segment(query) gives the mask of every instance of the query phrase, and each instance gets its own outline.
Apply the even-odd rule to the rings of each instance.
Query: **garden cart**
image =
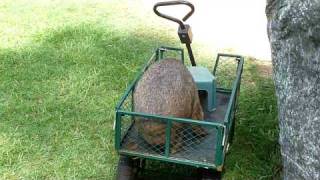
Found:
[[[158,115],[135,112],[133,105],[134,104],[133,93],[136,85],[139,80],[148,67],[155,62],[160,61],[170,54],[178,54],[180,60],[184,63],[184,50],[180,48],[164,47],[158,48],[147,62],[127,89],[116,107],[115,132],[115,147],[120,156],[117,172],[117,179],[134,179],[141,175],[147,161],[158,161],[165,162],[170,164],[192,166],[199,170],[198,178],[203,179],[215,179],[219,178],[224,165],[226,154],[233,137],[235,125],[235,117],[242,73],[244,60],[242,56],[227,54],[217,54],[212,72],[205,67],[197,66],[191,47],[192,39],[192,34],[190,26],[184,23],[194,13],[194,7],[190,2],[184,1],[167,1],[154,4],[154,12],[159,16],[175,22],[179,24],[178,33],[181,42],[186,45],[191,65],[188,69],[192,76],[197,86],[205,117],[203,121],[199,121],[192,119],[169,117]],[[150,145],[140,136],[135,127],[136,121],[142,118],[157,121],[166,125],[165,136],[165,144],[162,148]],[[170,135],[173,123],[182,123],[190,127],[195,125],[200,126],[207,131],[206,137],[199,137],[191,133],[189,128],[185,128],[183,133],[183,148],[178,152],[172,153],[171,148],[172,140]],[[175,5],[185,5],[190,7],[190,12],[181,20],[164,14],[159,12],[158,8],[162,6],[173,6]],[[219,68],[227,58],[234,66],[234,70],[226,73],[219,74]],[[217,82],[221,81],[224,79],[231,79],[230,87],[226,88]],[[134,149],[128,148],[135,145]]]

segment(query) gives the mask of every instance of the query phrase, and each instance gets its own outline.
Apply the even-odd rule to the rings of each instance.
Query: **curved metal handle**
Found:
[[[182,29],[185,29],[185,26],[181,20],[164,14],[160,13],[157,8],[161,6],[181,5],[186,5],[190,7],[190,12],[185,15],[182,20],[185,21],[194,13],[194,5],[187,1],[167,1],[165,2],[159,2],[154,5],[153,9],[155,13],[156,14],[161,17],[175,22],[179,24]]]

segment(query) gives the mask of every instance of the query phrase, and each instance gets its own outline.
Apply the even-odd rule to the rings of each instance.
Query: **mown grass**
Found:
[[[114,117],[114,107],[130,81],[155,48],[162,44],[166,45],[179,46],[177,38],[165,28],[161,29],[138,15],[133,5],[124,1],[81,1],[71,0],[66,2],[61,0],[53,1],[39,0],[33,1],[19,0],[15,1],[5,0],[0,2],[0,179],[113,179],[118,157],[113,147],[114,134],[112,129]],[[235,140],[227,159],[224,177],[228,179],[271,179],[278,176],[280,165],[279,147],[277,141],[277,118],[273,84],[270,76],[262,76],[255,61],[247,58],[241,90]],[[200,63],[212,67],[212,56],[196,44],[196,55],[201,58]]]

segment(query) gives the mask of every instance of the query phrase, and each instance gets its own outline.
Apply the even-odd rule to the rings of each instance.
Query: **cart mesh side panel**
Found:
[[[237,68],[238,62],[234,60],[236,59],[234,57],[230,57],[220,56],[219,62],[219,66],[217,66],[216,73],[215,72],[217,79],[217,87],[231,90],[235,79],[236,79],[237,73]]]
[[[185,123],[161,120],[156,118],[147,118],[142,116],[122,115],[121,122],[122,139],[120,145],[120,149],[122,150],[134,152],[141,154],[145,156],[152,155],[178,159],[184,161],[190,161],[204,163],[214,164],[215,162],[216,129],[212,126],[198,125],[194,125],[190,123]]]
[[[182,160],[196,161],[197,162],[215,164],[215,156],[216,134],[216,129],[209,126],[197,125],[193,125],[189,123],[179,123],[179,128],[171,130],[179,132],[178,136],[171,140],[172,141],[170,157],[178,158]],[[178,146],[175,149],[174,145]]]
[[[121,129],[125,133],[121,141],[120,146],[121,149],[124,150],[137,152],[146,155],[164,155],[165,145],[165,130],[166,126],[164,122],[158,119],[141,117],[142,116],[124,115],[121,120],[121,126],[125,125],[130,124],[130,127]]]
[[[125,134],[130,128],[133,124],[134,123],[133,118],[134,117],[123,117],[125,116],[121,117],[121,135],[121,139],[123,139]],[[126,111],[132,111],[133,104],[132,91],[130,91],[127,97],[123,103],[121,108]]]

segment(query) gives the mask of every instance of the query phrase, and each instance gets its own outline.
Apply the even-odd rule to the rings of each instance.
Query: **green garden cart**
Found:
[[[133,105],[133,94],[135,86],[143,74],[151,64],[173,54],[177,55],[179,60],[184,61],[184,50],[180,48],[165,47],[165,46],[158,48],[147,62],[127,89],[116,107],[115,132],[115,148],[120,156],[118,166],[116,179],[121,180],[138,179],[142,177],[144,169],[148,161],[159,161],[171,164],[182,166],[194,167],[197,171],[195,179],[220,179],[224,164],[226,155],[233,138],[235,125],[235,118],[237,107],[237,101],[239,94],[244,61],[243,57],[238,55],[224,54],[217,54],[212,72],[205,67],[197,66],[191,47],[192,38],[192,34],[190,26],[184,23],[194,12],[194,7],[190,2],[184,1],[167,1],[154,4],[154,12],[159,16],[179,24],[178,33],[180,40],[186,46],[191,64],[188,68],[198,88],[199,95],[205,116],[204,121],[173,117],[167,117],[158,115],[135,112]],[[160,122],[166,125],[165,134],[165,144],[163,147],[153,146],[147,143],[139,134],[135,125],[136,121],[143,118],[154,121]],[[206,137],[199,137],[190,132],[190,128],[183,129],[183,146],[179,152],[171,153],[170,135],[173,123],[182,123],[190,127],[194,125],[200,126],[207,131]],[[162,6],[174,6],[176,5],[185,5],[190,7],[190,12],[181,20],[164,14],[159,12],[158,8]],[[134,149],[130,148],[134,145]]]

